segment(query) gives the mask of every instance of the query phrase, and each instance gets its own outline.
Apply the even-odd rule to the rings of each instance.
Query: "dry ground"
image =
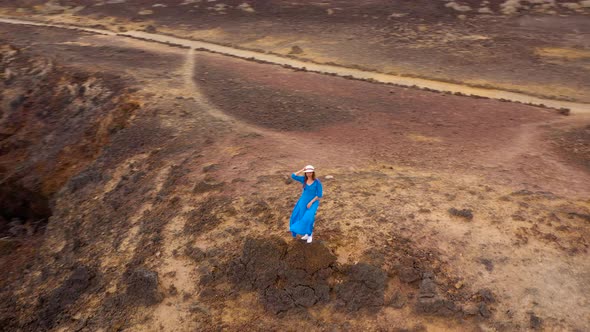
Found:
[[[316,1],[246,1],[238,0],[190,1],[124,0],[120,1],[20,0],[0,4],[1,15],[107,28],[117,32],[138,29],[156,30],[167,34],[254,49],[321,63],[332,63],[384,72],[522,92],[533,95],[590,103],[590,52],[589,25],[590,4],[586,1],[555,0],[527,1],[500,0],[484,1],[475,0],[363,1],[338,0]]]
[[[43,105],[43,94],[25,88],[40,81],[38,70],[20,71],[18,76],[5,74],[27,66],[4,62],[2,113],[2,176],[30,191],[44,188],[52,213],[43,237],[33,235],[2,242],[2,303],[0,321],[7,330],[167,330],[418,330],[588,330],[590,264],[587,260],[590,210],[588,118],[581,115],[566,117],[552,110],[485,99],[476,99],[324,76],[124,38],[46,28],[0,25],[3,40],[20,50],[19,57],[56,60],[44,70],[60,80],[48,81],[73,100],[68,104],[83,105],[100,121],[108,112],[99,108],[107,99],[95,99],[78,88],[96,80],[115,105],[130,100],[140,100],[129,118],[106,131],[89,154],[75,149],[85,137],[97,134],[92,130],[60,136],[60,127],[74,128],[96,121],[90,114],[78,120],[79,107],[52,107],[61,122],[43,123],[29,112]],[[312,247],[291,240],[287,231],[288,215],[301,189],[287,179],[290,172],[308,163],[316,165],[325,190]],[[52,153],[38,154],[59,142],[68,166],[37,167],[55,159]],[[12,104],[20,93],[33,102]],[[9,162],[11,154],[23,155],[22,162]],[[53,128],[39,136],[35,128]]]

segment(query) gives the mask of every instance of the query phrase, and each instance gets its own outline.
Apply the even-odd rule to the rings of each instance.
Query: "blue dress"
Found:
[[[308,210],[307,204],[315,197],[321,198],[323,194],[322,191],[322,183],[317,179],[310,185],[304,184],[305,178],[304,176],[297,176],[293,173],[291,174],[291,178],[303,184],[303,191],[301,196],[295,206],[290,218],[290,230],[293,236],[299,235],[312,234],[317,210],[319,206],[319,200],[316,200]]]

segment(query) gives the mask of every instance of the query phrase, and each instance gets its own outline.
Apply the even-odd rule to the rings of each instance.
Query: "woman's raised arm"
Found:
[[[305,181],[305,177],[303,176],[298,175],[301,174],[304,172],[304,169],[302,169],[298,171],[291,174],[291,178],[294,180],[299,182],[302,183]]]

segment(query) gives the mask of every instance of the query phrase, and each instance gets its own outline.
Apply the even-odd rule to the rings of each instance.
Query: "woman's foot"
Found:
[[[308,236],[310,237],[306,237],[308,238],[306,239],[308,244],[311,243],[312,243],[312,235]]]
[[[307,234],[306,234],[300,238],[302,239],[300,240],[307,240],[310,236]]]

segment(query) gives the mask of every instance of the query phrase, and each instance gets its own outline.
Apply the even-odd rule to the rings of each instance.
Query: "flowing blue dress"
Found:
[[[308,210],[307,205],[314,197],[322,198],[323,191],[321,182],[317,179],[310,185],[304,184],[305,178],[304,176],[298,176],[294,174],[291,174],[291,178],[303,184],[303,191],[301,196],[295,206],[290,218],[290,230],[293,236],[299,235],[312,234],[317,210],[319,206],[319,200],[316,200]]]

